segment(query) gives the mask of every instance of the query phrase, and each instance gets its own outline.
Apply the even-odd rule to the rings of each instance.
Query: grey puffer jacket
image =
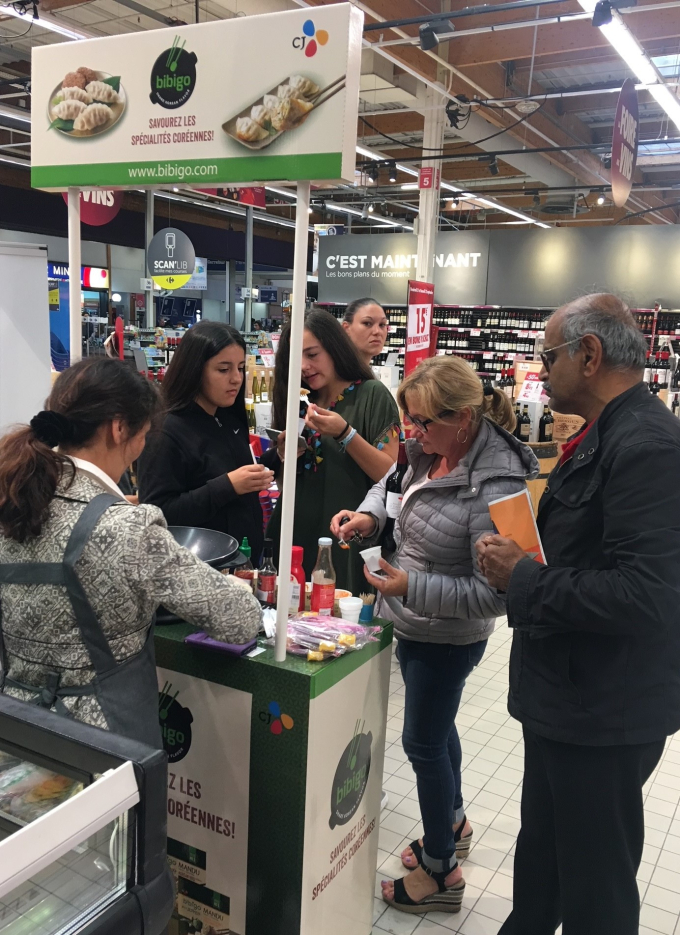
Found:
[[[464,645],[487,639],[493,631],[496,616],[505,613],[505,597],[490,586],[479,570],[474,546],[478,538],[494,533],[488,507],[489,502],[522,491],[527,479],[538,475],[538,463],[531,449],[485,418],[471,449],[454,470],[446,476],[428,481],[405,501],[394,531],[397,550],[389,562],[395,567],[409,572],[407,597],[378,598],[377,614],[393,622],[396,637],[415,641]],[[403,493],[426,478],[435,458],[423,453],[421,445],[413,439],[406,444],[409,466],[402,485]],[[369,492],[357,511],[373,514],[378,523],[376,537],[381,533],[385,522],[385,483],[393,468]]]

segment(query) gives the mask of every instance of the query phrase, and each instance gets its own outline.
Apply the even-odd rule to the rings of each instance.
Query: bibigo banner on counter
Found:
[[[32,186],[45,189],[95,186],[141,188],[180,183],[198,187],[272,180],[351,179],[354,169],[363,16],[351,3],[320,7],[46,46],[34,50],[32,73]]]

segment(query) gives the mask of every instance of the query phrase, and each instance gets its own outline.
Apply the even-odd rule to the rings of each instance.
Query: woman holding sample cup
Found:
[[[467,676],[481,660],[498,615],[505,613],[504,598],[481,575],[474,544],[492,529],[488,502],[522,491],[526,478],[537,474],[537,462],[529,448],[510,435],[515,421],[509,400],[497,389],[487,393],[468,364],[452,356],[426,359],[400,386],[397,399],[414,434],[406,443],[409,466],[402,483],[401,511],[393,528],[397,551],[380,561],[381,576],[365,571],[367,580],[380,592],[377,614],[392,621],[398,643],[397,652],[406,688],[403,739],[404,749],[415,771],[425,836],[402,852],[402,864],[413,873],[404,878],[383,883],[383,899],[395,908],[411,913],[460,910],[465,884],[457,859],[468,856],[473,830],[465,815],[461,785],[461,747],[455,720]],[[356,512],[342,511],[332,519],[331,531],[346,539],[358,533],[368,540],[379,540],[386,523],[386,481],[391,471],[368,492]]]

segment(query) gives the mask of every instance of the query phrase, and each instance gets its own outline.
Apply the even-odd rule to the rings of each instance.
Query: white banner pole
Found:
[[[310,182],[297,182],[297,194],[290,346],[284,462],[279,560],[279,577],[275,650],[275,662],[285,662],[286,654],[287,626],[291,586],[290,579],[294,525],[298,426],[302,351],[306,294],[310,189]]]
[[[82,318],[81,295],[81,237],[80,214],[80,189],[71,187],[68,190],[68,241],[69,263],[69,308],[70,340],[70,365],[82,360]]]

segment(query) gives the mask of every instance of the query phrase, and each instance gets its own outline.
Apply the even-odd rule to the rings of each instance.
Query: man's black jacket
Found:
[[[523,558],[513,572],[508,591],[508,619],[514,631],[510,667],[509,713],[536,733],[558,741],[590,745],[636,744],[660,740],[680,729],[680,421],[640,383],[610,402],[581,442],[570,461],[552,472],[539,508],[538,524],[548,564],[544,566]]]

